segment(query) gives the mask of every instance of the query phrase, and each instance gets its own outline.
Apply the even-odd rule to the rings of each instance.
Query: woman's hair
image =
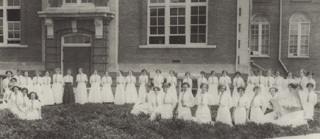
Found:
[[[150,82],[146,83],[145,86],[146,88],[150,88],[154,87],[154,83]]]
[[[246,89],[243,87],[238,87],[237,90],[239,93],[240,91],[241,90],[245,91]]]
[[[171,86],[171,84],[169,83],[163,83],[162,88],[170,88]]]
[[[189,75],[190,76],[191,75],[190,72],[187,72],[186,71],[185,76]]]
[[[15,89],[16,87],[20,92],[21,88],[18,86],[13,86],[12,89],[13,93]]]
[[[314,84],[313,83],[309,83],[305,86],[308,87],[309,87],[309,86],[313,88],[314,88]]]
[[[188,82],[184,82],[184,84],[183,82],[181,86],[184,87],[182,86],[187,85],[189,89],[190,85]]]
[[[67,73],[69,70],[72,74],[72,69],[68,68],[70,69],[67,69]]]
[[[28,94],[28,98],[31,99],[32,94],[35,94],[35,99],[38,100],[39,98],[36,92],[31,92]]]
[[[287,73],[287,77],[289,74],[292,74],[292,72],[288,71]]]
[[[235,76],[239,75],[240,77],[241,74],[238,70],[235,74]]]
[[[224,73],[228,74],[228,71],[224,70],[222,72],[223,75]]]
[[[253,89],[253,91],[258,90],[256,89],[261,89],[261,87],[259,86],[255,86]]]
[[[79,68],[78,70],[81,70],[83,73],[83,68]]]
[[[123,75],[123,71],[121,70],[118,71],[122,74],[120,75]]]
[[[26,91],[27,95],[29,92],[30,91],[26,88],[23,88],[22,87],[21,92]]]
[[[50,71],[48,70],[46,70],[45,73],[49,73],[50,75]]]
[[[39,74],[40,76],[41,72],[39,70],[35,70],[34,72],[35,74]]]
[[[208,84],[204,83],[203,82],[200,86],[200,88],[203,88],[204,86],[208,89],[209,88]]]
[[[297,84],[291,83],[287,86],[292,88],[295,89],[296,89],[300,86]]]
[[[314,73],[310,71],[309,70],[306,74],[307,76],[311,75],[314,76]]]
[[[154,88],[153,86],[153,91],[160,91],[161,90],[160,87],[156,86]]]
[[[221,90],[223,87],[226,91],[227,87],[227,86],[223,84],[222,84],[218,86],[218,90]]]
[[[142,69],[141,73],[146,72],[147,74],[147,70],[146,69]]]
[[[306,75],[306,71],[304,69],[300,69],[299,72],[300,75],[300,72],[303,72],[304,75]]]
[[[11,77],[10,82],[14,81],[17,82],[17,79],[16,78],[12,78]]]
[[[157,69],[156,72],[157,74],[157,72],[161,73],[161,70]]]
[[[12,74],[14,73],[11,71],[6,71],[5,74],[11,73]]]
[[[200,74],[205,74],[205,72],[203,71],[201,71]]]
[[[213,69],[210,74],[213,75],[215,72]]]
[[[272,87],[270,89],[269,87],[269,92],[273,89],[276,91],[274,92],[278,92],[278,88],[276,87]]]

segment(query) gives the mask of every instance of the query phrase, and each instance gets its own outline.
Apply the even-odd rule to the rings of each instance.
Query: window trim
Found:
[[[78,2],[76,3],[66,3],[66,0],[63,0],[63,5],[62,6],[70,7],[79,6],[94,6],[94,0],[93,1],[93,3],[82,3],[81,0],[75,0]]]
[[[269,17],[265,15],[267,14],[261,13],[256,13],[253,17],[252,15],[251,21],[253,21],[253,20],[256,16],[261,15],[267,18],[268,20],[268,22],[251,22],[250,27],[250,39],[252,34],[251,29],[252,25],[258,25],[258,54],[256,55],[251,55],[251,38],[250,41],[250,57],[257,57],[266,58],[270,57],[270,47],[271,41],[270,37],[271,27],[270,27],[271,25],[269,19]],[[262,52],[262,26],[264,25],[268,25],[268,36],[269,40],[268,45],[268,54],[261,54]]]
[[[92,45],[92,36],[87,34],[81,33],[75,33],[71,34],[63,35],[62,38],[61,43],[63,47],[91,47]],[[90,38],[90,43],[65,43],[65,38],[70,36],[85,36]]]
[[[311,19],[309,15],[310,14],[308,14],[304,12],[299,12],[295,13],[290,17],[289,22],[288,39],[288,58],[310,58],[310,44],[311,28]],[[291,32],[290,34],[291,28],[291,23],[297,23],[298,25],[298,36],[297,40],[298,38],[297,47],[297,56],[294,56],[294,55],[290,53],[290,40]],[[301,55],[301,50],[300,52],[301,48],[301,25],[305,23],[308,23],[309,24],[308,39],[308,54],[306,55]],[[309,20],[309,22],[291,22],[294,16],[300,14],[301,14],[306,16]]]
[[[195,46],[204,47],[213,48],[212,46],[217,47],[214,45],[208,45],[208,27],[209,29],[208,22],[208,0],[205,2],[196,2],[192,3],[191,0],[185,0],[185,3],[171,3],[170,0],[165,0],[164,3],[152,3],[148,0],[147,23],[147,45],[140,45],[139,48],[153,48],[151,47],[160,48],[192,48]],[[172,36],[170,33],[170,8],[172,7],[184,7],[186,11],[185,12],[185,33],[186,43],[184,44],[170,44],[170,36]],[[191,7],[194,6],[205,6],[206,8],[206,42],[204,43],[191,43]],[[150,32],[150,9],[153,7],[164,7],[165,13],[165,33],[164,35],[165,39],[165,43],[163,44],[150,44],[150,36],[157,36],[155,35],[151,35]]]

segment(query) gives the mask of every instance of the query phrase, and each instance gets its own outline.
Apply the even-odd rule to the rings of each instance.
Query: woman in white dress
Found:
[[[250,99],[249,110],[249,120],[258,124],[262,124],[265,123],[265,119],[264,114],[265,111],[267,106],[265,100],[264,96],[261,93],[261,87],[259,86],[255,86],[253,90],[255,94],[254,95],[252,99]]]
[[[13,89],[14,85],[11,81],[8,85],[8,87],[6,91],[4,92],[2,105],[0,105],[0,110],[3,109],[11,108],[10,107],[10,98],[12,91],[12,87]]]
[[[22,75],[22,71],[18,69],[16,72],[16,75],[15,73],[14,78],[18,79],[17,80],[16,84],[17,82],[17,86],[21,87],[22,85],[21,81],[22,81],[24,77]]]
[[[308,71],[306,75],[307,75],[307,83],[311,83],[315,86],[313,87],[316,88],[316,83],[314,79],[313,80],[314,73],[313,73],[310,71]]]
[[[20,83],[21,81],[21,88],[27,88],[29,90],[33,90],[33,82],[31,78],[30,79],[28,71],[24,71],[24,77],[22,77]]]
[[[12,79],[12,75],[13,75],[12,71],[6,71],[6,73],[5,73],[7,77],[4,79],[3,78],[2,85],[4,91],[5,89],[5,93],[6,91],[11,92],[8,86],[8,85],[11,81],[10,80]]]
[[[277,119],[277,115],[275,111],[274,110],[273,104],[272,104],[271,100],[272,100],[276,99],[279,95],[278,96],[278,91],[279,91],[277,87],[271,87],[270,89],[269,87],[269,92],[271,96],[271,99],[269,100],[267,106],[268,104],[267,110],[271,111],[271,112],[264,115],[265,119],[265,122],[275,123],[273,122]]]
[[[239,93],[239,98],[236,100],[235,100],[233,104],[234,104],[235,109],[233,113],[234,122],[236,125],[241,124],[245,124],[247,120],[248,114],[247,107],[248,109],[248,97],[246,97],[244,93],[245,93],[245,89],[244,87],[240,87],[238,88],[237,89],[237,93]]]
[[[286,87],[285,80],[281,75],[280,71],[276,71],[275,74],[274,82],[274,86],[279,90],[279,93],[283,93],[283,90],[286,88],[285,85]]]
[[[209,78],[208,79],[209,88],[208,93],[210,97],[210,100],[209,105],[218,105],[219,100],[218,93],[218,87],[219,83],[218,79],[215,74],[215,71],[211,71],[211,74]]]
[[[102,103],[101,88],[100,89],[101,82],[101,78],[99,74],[98,76],[98,71],[96,70],[94,70],[93,73],[90,78],[90,82],[91,86],[88,98],[88,102],[93,103]]]
[[[191,73],[190,72],[186,72],[185,75],[184,80],[183,78],[183,83],[188,83],[189,85],[189,89],[192,93],[193,81],[191,77]]]
[[[304,69],[300,69],[299,72],[299,76],[301,77],[297,78],[296,79],[296,83],[302,86],[303,90],[306,90],[306,86],[308,82],[308,78],[304,75],[306,75],[306,71]]]
[[[203,71],[200,72],[200,76],[197,80],[197,84],[198,86],[197,90],[198,88],[197,93],[198,93],[202,91],[201,86],[201,84],[208,84],[208,81],[205,76],[205,72]]]
[[[149,102],[149,94],[151,94],[153,92],[152,89],[154,87],[153,83],[149,82],[145,84],[146,92],[142,94],[146,94],[143,96],[139,97],[139,99],[135,104],[133,107],[133,108],[130,113],[137,116],[138,115],[142,113],[146,114],[147,115],[151,113],[151,106]]]
[[[233,101],[235,101],[239,100],[239,96],[240,97],[238,92],[238,88],[241,87],[245,87],[245,83],[242,77],[241,78],[241,74],[240,72],[236,72],[235,74],[235,78],[233,80],[233,90],[232,97]]]
[[[63,75],[62,77],[60,68],[56,68],[55,70],[55,74],[54,74],[52,79],[53,79],[52,91],[54,95],[54,99],[56,104],[61,104],[63,101],[63,85],[64,81],[63,80]]]
[[[13,93],[11,93],[10,98],[10,102],[9,100],[10,106],[9,110],[20,119],[24,119],[25,118],[25,114],[20,108],[23,104],[24,98],[22,97],[21,88],[17,86],[14,86],[12,89]]]
[[[114,95],[111,88],[112,82],[112,78],[110,77],[108,72],[106,71],[104,76],[102,78],[102,86],[103,84],[102,93],[102,102],[105,103],[113,103],[114,101]]]
[[[136,78],[137,77],[133,76],[133,71],[129,71],[128,73],[129,73],[127,77],[126,78],[126,90],[125,88],[126,102],[127,104],[131,104],[135,103],[138,99],[137,91],[136,86]]]
[[[39,94],[39,99],[42,103],[44,105],[53,105],[54,103],[54,97],[51,87],[51,80],[50,73],[51,72],[47,71],[46,70],[44,78],[43,76],[42,78],[43,86],[42,92],[43,93]]]
[[[200,86],[201,90],[202,91],[198,92],[200,94],[197,94],[196,99],[196,105],[198,106],[196,112],[195,119],[194,117],[195,122],[201,123],[208,123],[212,122],[211,113],[210,109],[208,105],[210,100],[210,96],[208,92],[207,92],[209,87],[208,84],[204,83],[203,82]]]
[[[218,88],[219,92],[219,107],[217,113],[216,122],[221,122],[230,125],[232,125],[232,120],[230,110],[231,109],[233,105],[232,102],[232,98],[229,92],[227,92],[227,86],[224,84],[221,85],[220,84]]]
[[[284,86],[283,93],[289,92],[288,87],[288,85],[293,83],[294,85],[296,83],[296,79],[293,78],[293,76],[292,72],[289,72],[288,71],[287,76],[284,82]]]
[[[221,85],[225,85],[226,87],[226,92],[230,94],[231,97],[231,95],[230,86],[232,82],[230,77],[228,76],[228,72],[225,70],[223,70],[222,73],[222,75],[219,79],[219,84]]]
[[[76,78],[76,82],[78,83],[77,87],[76,96],[76,103],[83,104],[87,103],[88,101],[88,99],[87,84],[88,80],[87,75],[83,73],[83,69],[81,68],[80,67],[78,71],[79,73]]]
[[[118,72],[118,75],[116,79],[117,86],[116,88],[115,97],[114,104],[118,105],[122,105],[125,104],[126,98],[125,89],[126,79],[127,78],[123,77],[123,73],[120,69]]]
[[[194,106],[194,99],[195,99],[191,91],[189,83],[185,82],[182,85],[182,91],[180,92],[179,99],[179,105],[177,110],[178,112],[178,119],[187,120],[193,120],[192,113],[190,108]]]
[[[41,112],[41,103],[39,99],[38,100],[38,96],[37,93],[33,92],[32,91],[29,95],[29,101],[28,106],[27,104],[28,109],[26,113],[26,118],[24,119],[29,120],[37,120],[42,119]]]
[[[33,86],[34,86],[32,91],[38,94],[39,94],[43,93],[41,92],[43,88],[42,89],[43,83],[43,81],[41,75],[40,77],[41,72],[39,71],[35,71],[35,77],[33,77]]]
[[[301,96],[302,100],[305,118],[308,120],[313,120],[314,114],[314,108],[318,101],[318,97],[316,93],[314,92],[314,88],[315,88],[313,83],[308,83],[307,86],[307,90],[303,96]]]
[[[163,87],[164,96],[161,112],[161,118],[164,119],[172,119],[173,117],[173,112],[177,104],[177,96],[176,96],[172,93],[170,92],[171,84],[169,83],[164,83],[162,89]]]
[[[162,75],[160,74],[162,73],[158,68],[156,71],[156,74],[153,81],[154,85],[160,87],[161,89],[163,82],[164,84],[164,79]]]
[[[139,89],[138,94],[139,92],[138,96],[140,100],[142,96],[143,97],[147,94],[143,94],[146,93],[146,88],[145,86],[147,82],[148,84],[149,78],[147,74],[147,70],[143,69],[141,72],[141,75],[139,77]]]
[[[162,108],[164,98],[164,94],[160,87],[156,86],[153,88],[153,92],[149,93],[149,99],[148,103],[150,103],[151,109],[150,120],[156,120],[158,116],[159,117],[161,116]]]
[[[177,78],[175,76],[175,72],[172,70],[169,71],[170,77],[169,75],[166,79],[166,83],[170,84],[170,88],[168,88],[168,92],[172,94],[172,97],[176,97],[174,98],[177,102],[178,99],[177,92],[176,84],[177,86]]]
[[[254,94],[253,90],[254,86],[258,85],[257,78],[257,77],[254,71],[252,70],[251,70],[247,80],[247,85],[245,95],[249,98],[251,98]]]

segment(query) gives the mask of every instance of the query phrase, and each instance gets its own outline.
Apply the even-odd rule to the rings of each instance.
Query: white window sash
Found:
[[[310,41],[310,23],[308,22],[291,22],[289,32],[289,47],[288,52],[290,57],[296,57],[300,57],[309,56],[310,50],[309,52],[310,48],[310,45],[309,47]],[[297,39],[297,55],[295,56],[294,55],[293,53],[290,53],[290,48],[291,44],[290,39],[291,41],[291,25],[293,24],[298,24],[298,28],[297,32],[298,30]],[[307,43],[308,49],[308,53],[306,55],[302,55],[301,52],[301,39],[303,35],[302,34],[302,24],[308,24],[308,35],[307,33],[308,37],[308,45]]]
[[[258,25],[258,55],[250,55],[254,57],[255,56],[269,56],[270,52],[270,24],[267,22],[262,22],[260,23],[252,23],[252,25]],[[268,47],[268,54],[262,54],[262,44],[263,38],[262,40],[263,33],[262,35],[263,28],[262,26],[264,25],[268,25],[268,45],[267,43]],[[250,45],[250,49],[252,46],[253,45]],[[253,51],[252,50],[250,51],[255,52],[257,51]]]

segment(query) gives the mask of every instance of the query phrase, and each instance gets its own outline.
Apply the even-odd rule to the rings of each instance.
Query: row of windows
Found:
[[[288,51],[289,56],[309,56],[309,48],[310,26],[310,20],[309,16],[304,13],[297,13],[292,16],[290,20],[289,31],[289,53]],[[269,49],[270,43],[270,22],[268,18],[264,15],[262,14],[257,14],[252,18],[251,29],[251,44],[250,48],[251,52],[251,55],[256,56],[268,56],[270,48]]]

